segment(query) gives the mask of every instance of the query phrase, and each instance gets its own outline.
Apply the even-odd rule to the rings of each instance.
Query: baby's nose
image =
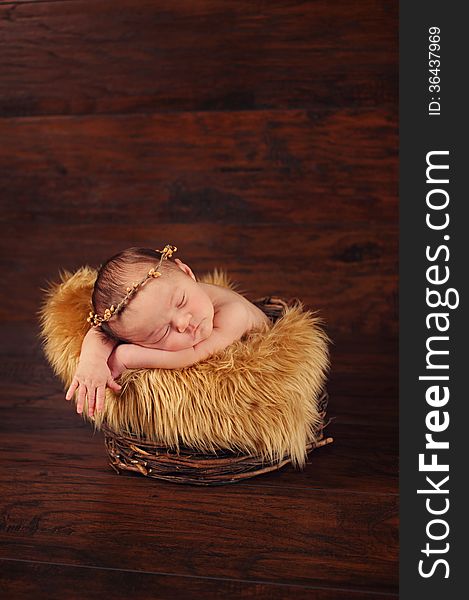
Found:
[[[177,328],[180,333],[184,333],[188,327],[190,322],[191,316],[192,315],[187,315],[180,317],[177,326]]]

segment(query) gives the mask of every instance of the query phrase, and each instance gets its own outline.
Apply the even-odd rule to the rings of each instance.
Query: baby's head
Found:
[[[213,328],[214,305],[202,286],[198,283],[190,267],[178,259],[172,260],[163,260],[159,269],[161,276],[157,278],[149,277],[129,299],[123,309],[101,324],[101,329],[109,337],[120,342],[128,342],[152,348],[173,351],[189,348],[210,336]],[[141,281],[151,268],[156,268],[161,257],[160,253],[152,249],[132,247],[118,253],[101,265],[95,284],[92,297],[93,309],[98,314],[103,315],[105,310],[113,305],[117,306],[125,296],[127,288],[135,282]]]

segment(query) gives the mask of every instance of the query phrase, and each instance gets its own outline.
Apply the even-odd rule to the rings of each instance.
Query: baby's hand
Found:
[[[77,412],[82,414],[86,395],[88,396],[88,406],[89,416],[93,416],[95,408],[97,412],[102,412],[104,405],[106,384],[116,392],[120,392],[121,386],[114,381],[111,371],[106,361],[89,358],[85,359],[80,359],[78,366],[71,384],[66,395],[66,399],[69,400],[73,397],[74,392],[78,387]]]

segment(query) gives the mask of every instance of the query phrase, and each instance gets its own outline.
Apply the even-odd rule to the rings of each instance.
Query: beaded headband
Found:
[[[157,278],[161,276],[161,272],[159,270],[163,261],[171,257],[173,253],[177,251],[177,247],[170,245],[166,245],[163,250],[155,250],[161,253],[161,257],[157,266],[150,269],[145,277],[140,282],[134,283],[130,286],[126,288],[127,293],[118,305],[113,304],[110,308],[106,308],[103,317],[92,311],[90,311],[87,321],[94,327],[100,326],[102,322],[108,321],[113,315],[117,314],[142,285],[150,278]]]

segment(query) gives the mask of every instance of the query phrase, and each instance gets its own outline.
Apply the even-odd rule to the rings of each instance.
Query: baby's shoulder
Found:
[[[236,317],[234,316],[240,317],[248,314],[248,310],[245,302],[240,298],[233,297],[229,297],[218,303],[215,308],[215,315],[226,317]]]
[[[231,322],[234,320],[245,320],[248,316],[248,310],[246,304],[242,299],[235,296],[227,296],[219,301],[215,307],[214,316],[214,325],[218,326],[219,323],[224,324],[227,322]]]
[[[237,311],[241,312],[245,306],[247,301],[244,297],[233,290],[227,287],[211,284],[206,289],[213,303],[215,311],[215,314],[225,314],[229,312]]]

